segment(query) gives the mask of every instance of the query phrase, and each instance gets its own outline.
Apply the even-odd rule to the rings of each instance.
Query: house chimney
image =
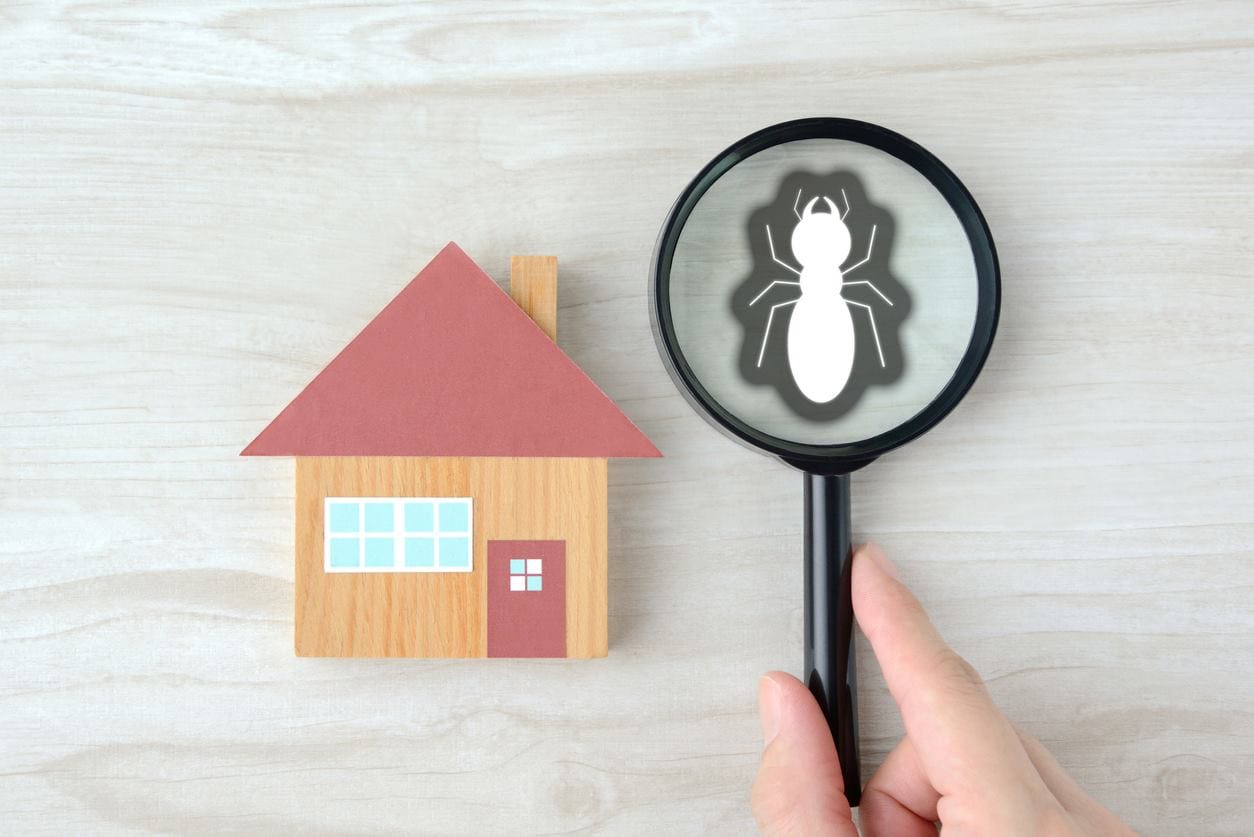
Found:
[[[556,286],[557,276],[557,258],[553,256],[513,256],[511,260],[510,283],[510,296],[552,340],[556,341],[557,311]]]

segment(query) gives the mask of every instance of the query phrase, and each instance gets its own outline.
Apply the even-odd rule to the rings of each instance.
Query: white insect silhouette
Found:
[[[865,257],[848,268],[841,268],[851,249],[851,235],[843,220],[850,212],[848,198],[842,188],[843,211],[838,216],[835,204],[827,196],[815,196],[798,212],[802,190],[798,191],[792,210],[798,221],[791,234],[791,250],[801,267],[794,267],[776,256],[770,225],[766,224],[766,234],[772,260],[798,277],[796,281],[775,279],[749,302],[753,306],[778,284],[799,287],[800,297],[771,305],[757,360],[757,367],[761,368],[774,315],[779,308],[795,304],[787,334],[787,358],[793,377],[802,393],[812,402],[825,403],[835,398],[844,388],[852,371],[856,341],[850,305],[867,310],[882,369],[886,365],[872,306],[842,297],[842,288],[865,284],[890,306],[894,303],[869,280],[848,281],[846,277],[870,260],[877,227],[872,226]],[[828,206],[828,213],[814,213],[813,209],[820,199]]]

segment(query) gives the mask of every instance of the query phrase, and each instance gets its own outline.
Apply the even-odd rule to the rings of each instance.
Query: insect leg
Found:
[[[870,305],[850,300],[846,300],[847,304],[860,307],[867,310],[877,348],[880,363],[882,368],[886,366],[875,321],[873,310]]]
[[[770,283],[758,294],[750,301],[749,305],[751,306],[755,304],[773,288],[774,286],[779,285],[800,286],[801,282],[797,281],[775,280]]]
[[[796,275],[801,276],[801,270],[793,267],[782,260],[776,255],[773,243],[773,240],[769,224],[765,226],[769,249],[772,258],[774,262],[790,271]]]
[[[864,285],[868,287],[873,291],[891,307],[894,303],[875,285],[870,280],[856,280],[849,282],[844,282],[843,286],[847,287],[857,285]]]
[[[756,366],[760,368],[762,364],[771,326],[775,312],[779,308],[784,306],[796,304],[800,298],[775,304],[771,307],[763,337],[761,344]]]
[[[840,191],[843,203],[844,203],[844,209],[839,218],[843,221],[850,211],[850,205],[845,191],[842,187]]]
[[[798,209],[799,201],[803,191],[799,188],[796,198],[794,202],[794,214],[800,222],[801,219],[801,215]]]
[[[871,257],[873,245],[877,228],[877,225],[873,225],[869,239],[866,256],[861,260],[852,266],[842,271],[843,273],[847,274],[867,263]]]

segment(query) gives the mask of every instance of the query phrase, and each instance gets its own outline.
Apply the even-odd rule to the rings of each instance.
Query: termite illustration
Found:
[[[854,368],[856,335],[851,307],[865,311],[878,355],[879,367],[885,368],[885,358],[872,305],[844,297],[842,290],[854,286],[866,286],[890,307],[895,303],[868,279],[849,280],[849,276],[870,261],[878,224],[871,227],[865,257],[844,268],[852,247],[851,234],[844,221],[851,209],[844,189],[839,190],[844,208],[838,213],[836,204],[827,195],[816,195],[799,209],[803,190],[798,190],[792,209],[797,221],[790,235],[791,252],[801,267],[795,267],[777,255],[770,224],[765,224],[765,233],[772,262],[796,276],[795,280],[774,279],[748,303],[753,307],[777,285],[798,287],[800,296],[770,306],[755,365],[761,369],[777,310],[795,305],[787,329],[787,361],[795,383],[807,400],[822,405],[835,399],[845,387]],[[820,200],[826,205],[828,212],[813,211]]]

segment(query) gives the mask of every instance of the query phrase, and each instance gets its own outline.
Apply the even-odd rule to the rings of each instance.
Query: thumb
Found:
[[[890,691],[899,706],[908,737],[930,786],[941,796],[976,802],[987,822],[993,815],[1002,814],[1006,823],[1024,822],[1025,812],[1046,808],[1054,801],[1008,719],[998,710],[977,672],[942,640],[917,599],[897,578],[893,565],[878,547],[868,544],[858,551],[853,562],[852,592],[856,617],[872,647]]]
[[[752,794],[752,807],[760,828],[765,835],[857,835],[843,790],[844,786],[835,749],[827,723],[809,690],[796,678],[780,672],[771,672],[759,680],[759,701],[765,746]]]

